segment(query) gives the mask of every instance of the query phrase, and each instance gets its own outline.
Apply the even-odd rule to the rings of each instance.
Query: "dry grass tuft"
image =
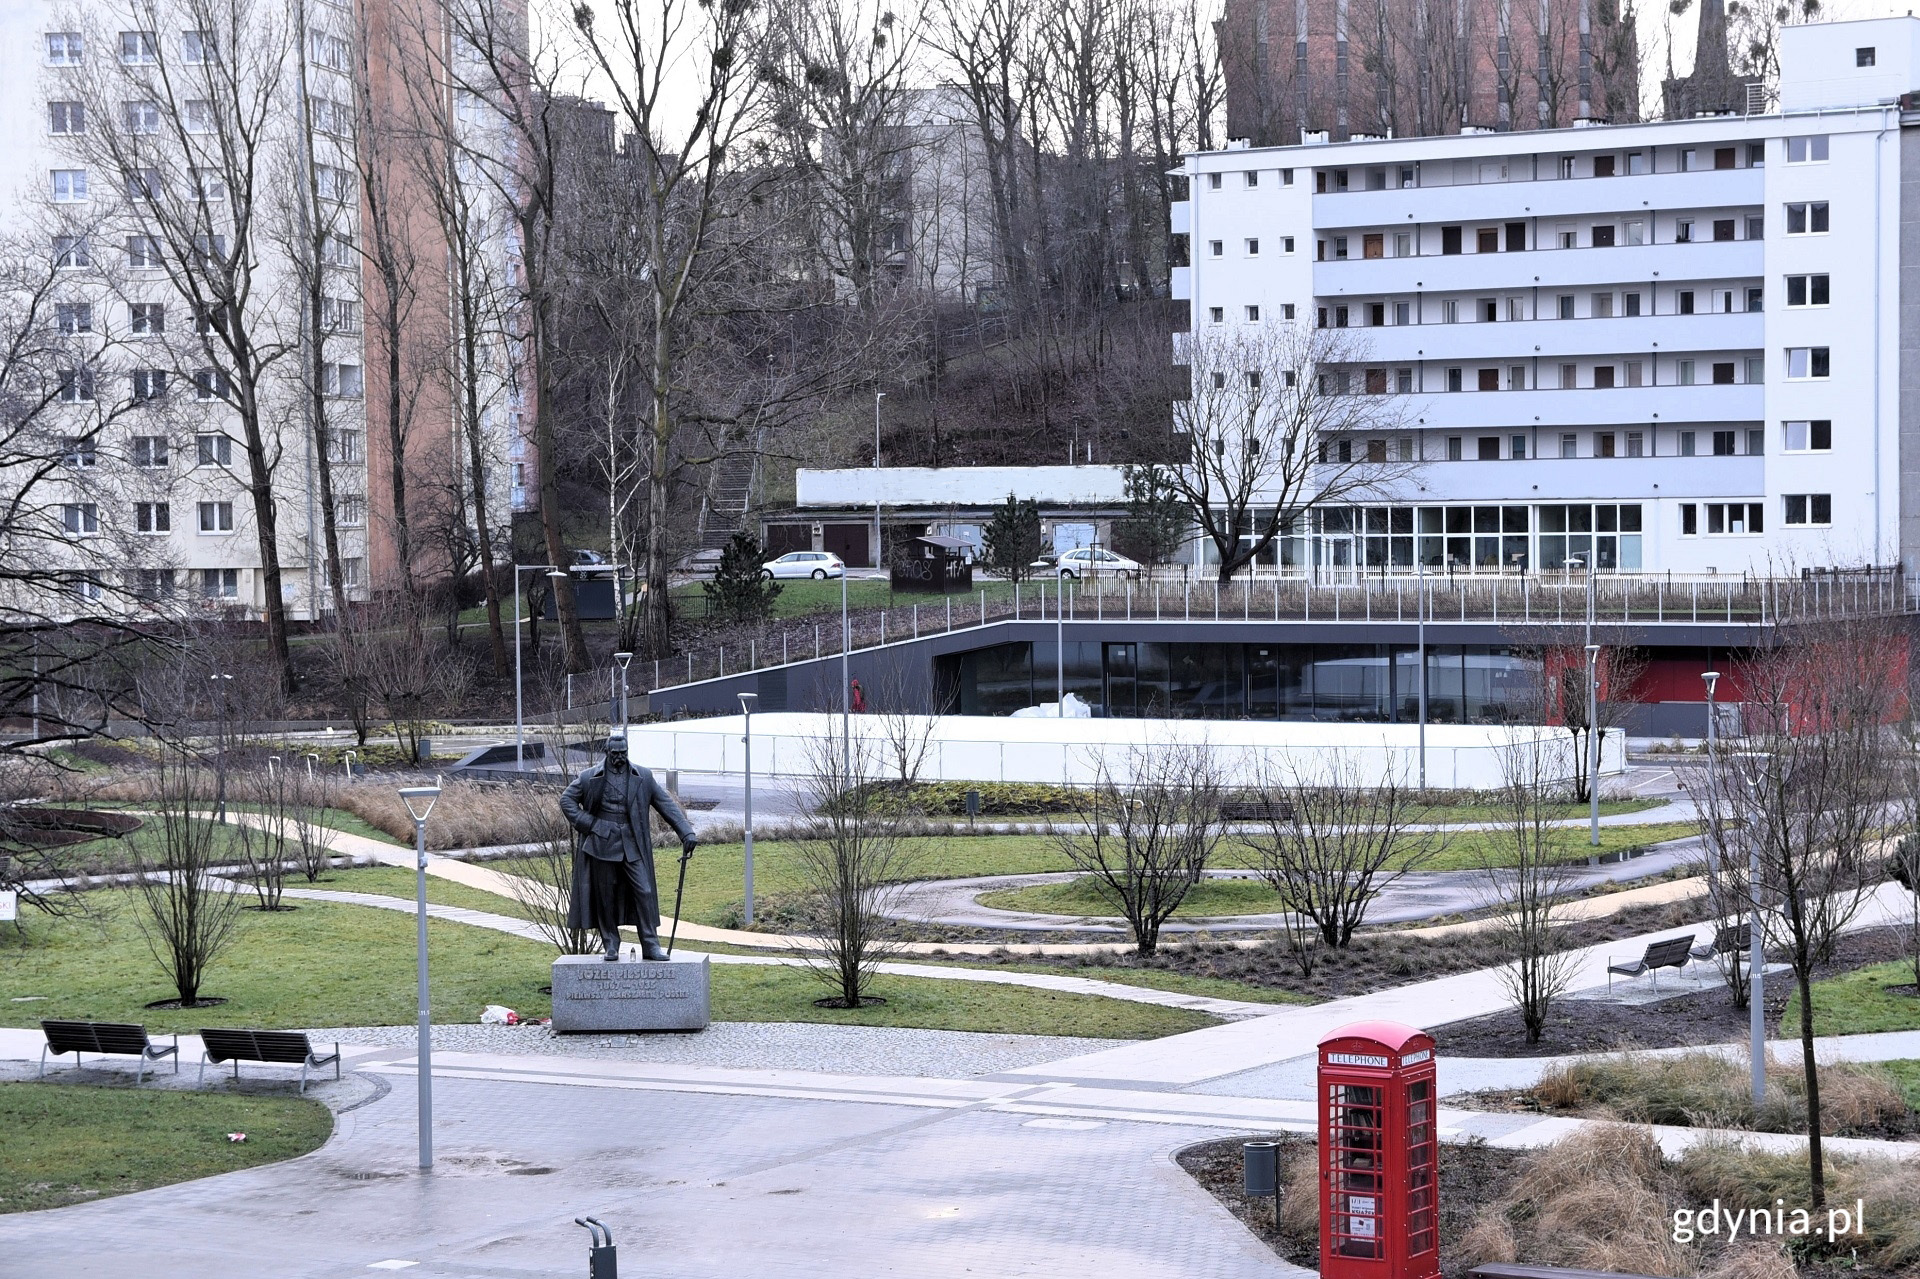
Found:
[[[1281,1152],[1285,1162],[1281,1170],[1281,1190],[1278,1218],[1281,1229],[1290,1233],[1312,1235],[1317,1231],[1319,1216],[1319,1175],[1317,1147],[1310,1143],[1296,1146],[1283,1146]]]
[[[1462,1255],[1471,1267],[1491,1263],[1511,1263],[1519,1260],[1518,1243],[1514,1229],[1498,1207],[1488,1207],[1479,1211],[1472,1225],[1462,1237],[1459,1245]]]
[[[1709,1273],[1706,1279],[1799,1279],[1799,1271],[1781,1244],[1770,1242],[1743,1245],[1727,1249],[1716,1268]]]
[[[1804,1133],[1807,1121],[1804,1080],[1798,1063],[1775,1063],[1769,1067],[1767,1101],[1756,1111],[1752,1104],[1745,1062],[1712,1051],[1665,1055],[1631,1053],[1556,1066],[1547,1072],[1533,1091],[1534,1099],[1547,1109],[1600,1114],[1627,1122]],[[1822,1128],[1829,1135],[1901,1133],[1911,1127],[1911,1113],[1897,1080],[1872,1064],[1834,1063],[1821,1067]]]
[[[523,844],[537,840],[547,824],[545,811],[557,805],[558,792],[523,785],[483,784],[447,780],[425,829],[428,848],[441,850]],[[411,843],[414,837],[413,822],[393,783],[384,782],[361,782],[339,789],[334,803],[395,838]]]
[[[1693,1251],[1673,1242],[1668,1227],[1673,1184],[1658,1146],[1646,1132],[1626,1126],[1596,1125],[1529,1156],[1508,1196],[1482,1214],[1469,1235],[1474,1250],[1488,1250],[1493,1261],[1504,1251],[1533,1263],[1681,1278],[1697,1273]]]

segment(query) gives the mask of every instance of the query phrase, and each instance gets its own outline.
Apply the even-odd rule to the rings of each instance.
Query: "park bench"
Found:
[[[1749,949],[1751,938],[1751,929],[1749,924],[1719,926],[1709,944],[1693,946],[1690,951],[1691,959],[1699,961],[1711,961],[1722,955],[1745,952]]]
[[[336,1079],[340,1078],[340,1049],[336,1042],[332,1054],[316,1054],[305,1032],[207,1028],[200,1032],[205,1052],[201,1063],[200,1078],[203,1082],[206,1062],[233,1063],[233,1077],[238,1080],[240,1061],[301,1066],[300,1093],[304,1093],[309,1069],[331,1063],[335,1066]]]
[[[1468,1279],[1650,1279],[1646,1276],[1629,1274],[1516,1263],[1488,1263],[1468,1270]]]
[[[40,1077],[44,1077],[47,1055],[73,1053],[79,1067],[82,1053],[88,1051],[103,1055],[118,1055],[139,1057],[137,1083],[143,1082],[146,1065],[169,1056],[174,1057],[174,1071],[178,1071],[178,1036],[171,1045],[162,1045],[152,1042],[143,1025],[87,1021],[43,1020],[40,1024],[47,1041],[40,1062]]]
[[[1664,967],[1683,969],[1691,959],[1694,937],[1690,935],[1657,941],[1648,945],[1640,960],[1619,964],[1608,962],[1608,983],[1611,990],[1613,976],[1617,974],[1632,977],[1650,973],[1657,989],[1657,970]]]

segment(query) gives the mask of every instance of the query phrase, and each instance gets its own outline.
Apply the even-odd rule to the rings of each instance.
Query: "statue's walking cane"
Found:
[[[687,870],[692,854],[691,849],[683,849],[680,865],[673,917],[673,924],[666,953],[671,956],[677,936],[677,931],[680,915],[681,904]]]

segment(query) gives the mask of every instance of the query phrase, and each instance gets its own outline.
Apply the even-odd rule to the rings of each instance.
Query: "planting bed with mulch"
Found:
[[[1189,941],[1167,941],[1150,957],[1133,953],[1056,956],[1034,956],[1015,945],[986,959],[1005,963],[1046,964],[1068,970],[1116,967],[1157,969],[1284,990],[1317,999],[1333,999],[1369,993],[1444,976],[1496,966],[1503,958],[1492,932],[1461,933],[1443,937],[1420,937],[1397,930],[1359,932],[1346,950],[1320,950],[1310,975],[1305,975],[1284,942],[1270,939],[1255,947],[1235,947],[1202,934]],[[1612,917],[1581,922],[1568,928],[1573,944],[1582,946],[1701,921],[1708,911],[1704,899],[1660,905],[1632,907]],[[1041,939],[1034,934],[1020,939],[1028,945]]]
[[[1439,1027],[1433,1030],[1440,1054],[1465,1057],[1538,1057],[1622,1049],[1697,1046],[1744,1040],[1749,1030],[1748,1010],[1736,1006],[1724,985],[1712,989],[1638,1006],[1568,999],[1554,1001],[1541,1042],[1528,1045],[1519,1014],[1512,1009]],[[1833,962],[1816,971],[1816,980],[1902,957],[1900,931],[1890,926],[1847,934],[1841,939]],[[1798,1035],[1798,1023],[1782,1031],[1781,1018],[1794,991],[1789,974],[1770,974],[1763,994],[1770,1036],[1791,1038]]]

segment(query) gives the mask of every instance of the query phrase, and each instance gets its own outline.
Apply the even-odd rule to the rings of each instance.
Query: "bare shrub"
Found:
[[[903,933],[888,911],[902,881],[911,877],[919,849],[903,831],[899,817],[876,806],[878,759],[873,744],[858,739],[851,743],[832,735],[811,742],[807,773],[801,784],[812,819],[794,834],[795,865],[805,892],[815,900],[817,924],[810,930],[814,944],[800,951],[814,975],[837,992],[838,1006],[858,1008],[879,964],[898,950]]]
[[[1221,838],[1223,786],[1211,751],[1205,744],[1163,743],[1128,748],[1129,781],[1121,782],[1102,759],[1094,783],[1080,793],[1080,828],[1057,831],[1052,842],[1078,871],[1094,877],[1116,903],[1132,929],[1139,955],[1154,954],[1161,930],[1200,879]]]
[[[1412,829],[1430,820],[1430,810],[1400,777],[1389,775],[1382,786],[1366,784],[1356,760],[1337,750],[1309,768],[1287,767],[1283,773],[1263,773],[1259,788],[1264,827],[1246,836],[1264,880],[1275,890],[1287,910],[1312,921],[1327,947],[1346,948],[1376,895],[1435,855],[1443,844],[1444,834]]]
[[[151,953],[184,1007],[195,1007],[208,970],[234,938],[242,899],[212,872],[230,859],[227,828],[210,821],[195,803],[207,780],[199,763],[181,749],[164,753],[159,770],[159,803],[151,838],[132,844],[137,875],[135,882],[136,922]]]
[[[330,769],[315,769],[312,775],[297,774],[294,779],[294,790],[287,812],[290,841],[297,867],[309,884],[317,882],[332,864],[334,830],[323,821],[326,811],[334,806],[334,795],[340,785]]]
[[[1500,977],[1510,1001],[1520,1014],[1528,1044],[1540,1041],[1552,1004],[1566,989],[1576,971],[1576,958],[1557,910],[1570,887],[1569,871],[1555,844],[1553,826],[1559,779],[1568,765],[1565,744],[1529,736],[1506,749],[1502,760],[1504,782],[1496,802],[1500,830],[1486,842],[1482,867],[1486,896],[1495,920],[1493,931],[1507,960]]]
[[[528,795],[520,833],[521,841],[532,846],[526,856],[518,861],[512,894],[543,939],[563,955],[597,954],[602,945],[596,932],[568,926],[568,912],[579,862],[575,832],[556,806],[544,796]]]

